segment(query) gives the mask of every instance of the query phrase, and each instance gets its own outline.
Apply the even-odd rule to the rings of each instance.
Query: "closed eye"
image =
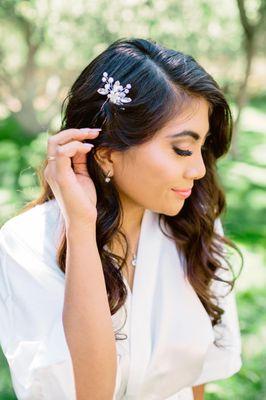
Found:
[[[176,154],[180,155],[181,156],[191,156],[193,153],[192,152],[188,150],[184,150],[174,147],[173,148]]]
[[[181,156],[190,156],[194,153],[189,150],[183,150],[179,148],[175,147],[173,147],[173,149],[175,152],[177,154]],[[207,146],[204,145],[201,147],[201,151],[203,151],[207,150]]]

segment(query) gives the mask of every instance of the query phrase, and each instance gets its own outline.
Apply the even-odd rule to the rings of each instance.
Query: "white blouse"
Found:
[[[220,325],[213,328],[209,317],[193,288],[184,275],[184,261],[177,250],[173,240],[168,238],[161,232],[158,222],[158,214],[146,209],[142,220],[132,293],[124,277],[128,292],[126,303],[112,316],[113,326],[116,332],[120,327],[119,336],[127,335],[127,340],[116,340],[117,356],[117,368],[116,385],[113,400],[193,400],[192,386],[227,378],[238,372],[242,365],[240,332],[234,290],[224,298],[220,297],[220,305],[225,311]],[[65,276],[56,262],[56,250],[63,221],[58,202],[54,199],[33,208],[8,220],[0,230],[0,343],[9,366],[14,390],[19,400],[76,400],[73,367],[62,324]],[[219,282],[215,282],[214,287],[217,294],[227,293],[229,289]],[[222,348],[216,348],[213,342],[222,333]],[[223,234],[221,222],[219,218],[215,222],[215,229]]]

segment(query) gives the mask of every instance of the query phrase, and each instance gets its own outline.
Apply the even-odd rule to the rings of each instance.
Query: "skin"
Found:
[[[199,98],[191,101],[179,116],[173,117],[149,142],[134,147],[123,153],[102,148],[96,152],[96,158],[106,175],[109,170],[111,178],[119,193],[124,214],[123,218],[122,229],[126,235],[132,252],[136,250],[143,214],[146,208],[154,212],[172,216],[177,215],[183,207],[185,200],[177,195],[171,188],[185,189],[193,186],[195,180],[204,178],[206,171],[202,156],[201,148],[204,144],[209,128],[209,105],[205,99]],[[192,387],[194,400],[204,400],[204,385]],[[196,142],[191,136],[184,136],[175,138],[171,136],[185,130],[195,131],[200,137]],[[127,259],[127,269],[126,276],[132,290],[134,275],[134,271],[129,264],[132,257]],[[120,256],[124,255],[123,250],[115,239],[111,247],[112,251]],[[193,152],[191,156],[180,156],[174,151],[173,147]]]
[[[190,102],[181,114],[171,120],[148,142],[131,148],[124,153],[102,148],[96,152],[98,162],[106,174],[110,171],[111,178],[119,193],[121,199],[124,215],[122,227],[129,237],[136,237],[139,230],[144,210],[147,208],[155,212],[172,216],[177,215],[182,208],[185,200],[177,196],[170,188],[184,189],[193,186],[194,180],[203,178],[206,172],[201,152],[201,147],[204,143],[206,134],[209,130],[209,120],[208,115],[209,107],[207,101],[201,97]],[[183,130],[192,130],[198,133],[200,138],[197,142],[189,136],[175,138],[167,137]],[[175,153],[173,146],[194,152],[191,156],[181,156]]]
[[[204,385],[198,385],[200,386],[196,386],[192,387],[193,392],[194,400],[204,400]]]

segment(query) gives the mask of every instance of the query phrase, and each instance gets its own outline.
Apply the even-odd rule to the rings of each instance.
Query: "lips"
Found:
[[[191,190],[193,186],[191,187],[179,189],[177,188],[172,188],[172,190],[180,192],[187,192]]]
[[[179,192],[188,192],[192,189],[190,188],[186,189],[172,189]]]
[[[180,190],[172,189],[172,191],[176,193],[179,197],[184,198],[186,198],[190,196],[192,191],[192,188],[188,188],[188,189],[183,190],[185,189]]]

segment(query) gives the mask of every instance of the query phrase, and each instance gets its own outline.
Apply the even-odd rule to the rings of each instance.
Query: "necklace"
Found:
[[[137,259],[137,252],[135,252],[130,254],[134,255],[133,256],[133,260],[132,258],[131,265],[135,268],[136,267]],[[138,247],[138,244],[137,245]]]
[[[133,260],[132,258],[131,265],[134,267],[136,267],[137,257],[135,253],[133,255]]]
[[[133,259],[131,261],[131,265],[135,268],[136,267],[137,259],[137,253],[130,253],[133,255]],[[106,244],[105,248],[109,250],[108,246]]]

